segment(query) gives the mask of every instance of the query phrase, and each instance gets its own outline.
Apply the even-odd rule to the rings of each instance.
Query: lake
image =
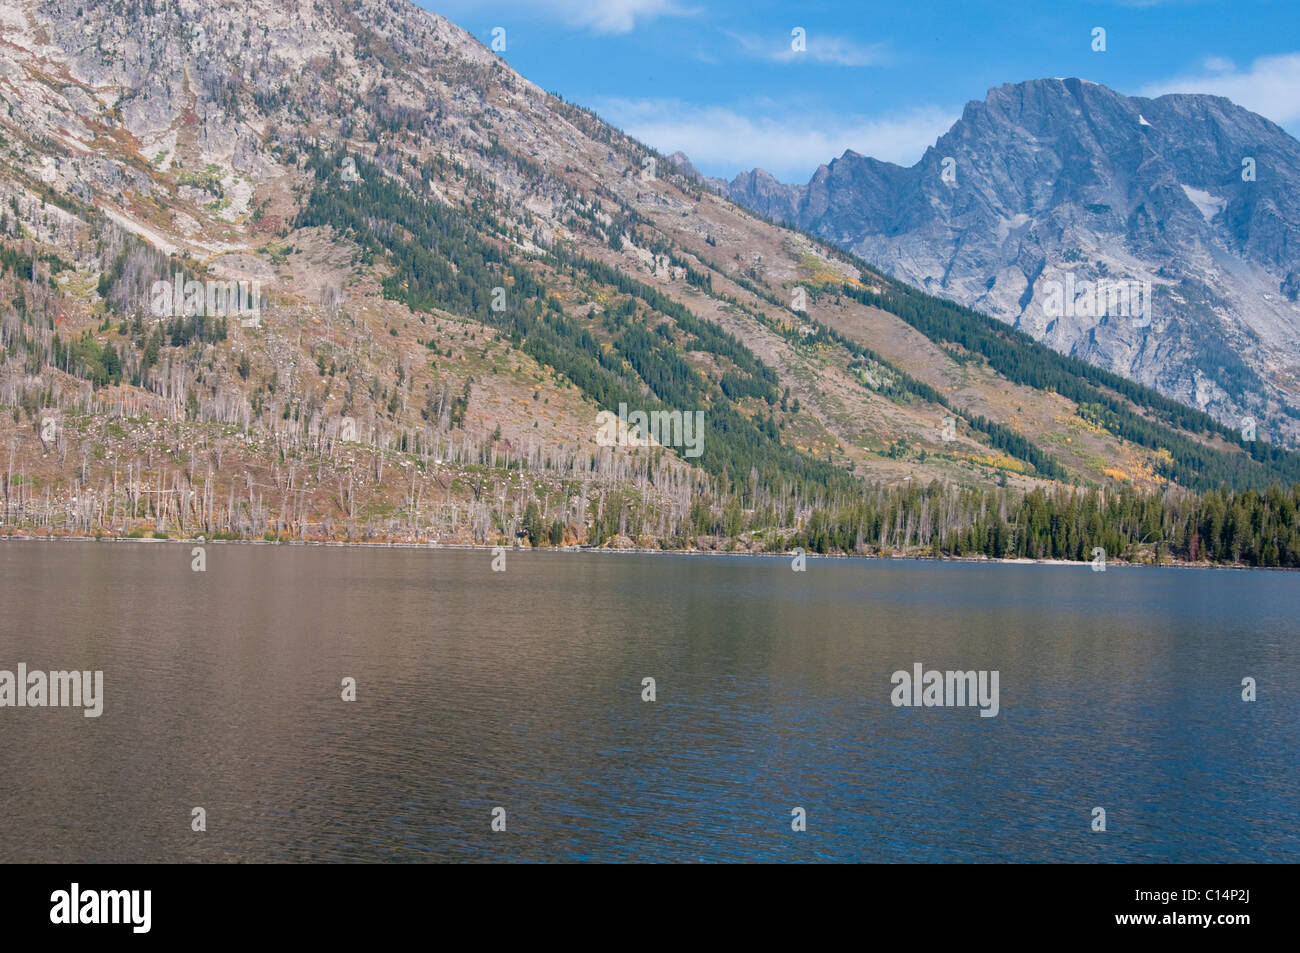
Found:
[[[1145,862],[1300,861],[1300,646],[1300,575],[1280,572],[814,559],[796,573],[789,558],[509,551],[498,573],[490,551],[207,544],[204,572],[192,571],[191,544],[1,541],[0,546],[0,669],[103,671],[102,715],[88,719],[79,708],[0,707],[0,861],[13,862],[453,861],[596,861]],[[895,706],[893,676],[923,669],[998,672],[998,708]],[[1242,700],[1245,677],[1256,679],[1257,701]],[[192,831],[195,807],[203,808],[206,831]],[[1105,831],[1093,831],[1095,807],[1105,809]],[[343,700],[345,679],[355,679],[355,701]]]

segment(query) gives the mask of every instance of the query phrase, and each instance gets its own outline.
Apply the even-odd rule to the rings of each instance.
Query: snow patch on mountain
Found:
[[[1208,222],[1224,211],[1228,203],[1226,199],[1214,196],[1210,192],[1183,184],[1180,187]]]

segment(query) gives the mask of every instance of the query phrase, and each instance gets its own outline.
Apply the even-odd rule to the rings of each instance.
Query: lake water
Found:
[[[103,715],[92,719],[71,708],[0,708],[0,861],[1003,861],[1300,861],[1300,691],[1300,575],[1267,572],[822,560],[793,573],[789,559],[509,552],[505,572],[492,572],[490,551],[207,545],[205,572],[192,572],[189,544],[0,542],[0,670],[103,670]],[[894,707],[891,674],[920,662],[926,669],[998,671],[999,714],[985,718],[973,707]],[[1258,701],[1242,701],[1242,678],[1256,678]],[[206,811],[206,832],[191,831],[192,808]],[[1091,831],[1094,807],[1106,809],[1106,832]],[[341,698],[344,678],[356,679],[356,701]],[[806,812],[806,831],[792,831],[793,809]],[[645,677],[655,678],[655,701],[642,701]],[[504,808],[506,831],[491,830],[496,807]]]

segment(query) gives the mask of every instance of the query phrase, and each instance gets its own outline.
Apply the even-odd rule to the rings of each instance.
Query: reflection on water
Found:
[[[92,720],[70,709],[0,709],[0,861],[456,860],[1300,861],[1300,791],[1295,774],[1300,576],[1279,573],[822,560],[795,574],[788,559],[510,552],[505,573],[492,573],[490,552],[207,545],[207,572],[191,573],[189,544],[0,542],[0,668],[104,670],[104,715]],[[999,671],[1000,714],[982,719],[975,708],[894,708],[890,675],[919,661],[925,668]],[[1259,701],[1242,702],[1241,679],[1257,678]],[[1107,833],[1090,831],[1093,807],[1106,807]],[[192,807],[206,809],[207,832],[190,831]],[[507,831],[491,831],[492,808],[505,807]],[[807,832],[791,831],[793,808],[806,809]],[[341,700],[343,678],[356,678],[357,701]],[[655,678],[656,701],[642,701],[643,678]]]

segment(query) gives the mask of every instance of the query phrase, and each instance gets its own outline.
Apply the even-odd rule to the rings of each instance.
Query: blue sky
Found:
[[[966,102],[983,98],[990,87],[1033,78],[1079,76],[1136,96],[1188,90],[1224,95],[1300,135],[1300,0],[804,0],[416,0],[490,44],[494,27],[505,29],[505,59],[530,81],[585,106],[666,154],[682,149],[704,173],[729,177],[758,165],[787,182],[806,182],[818,165],[850,150],[910,166],[958,118]],[[1105,52],[1092,50],[1095,27],[1105,29]],[[805,50],[793,50],[793,29],[804,30]]]

